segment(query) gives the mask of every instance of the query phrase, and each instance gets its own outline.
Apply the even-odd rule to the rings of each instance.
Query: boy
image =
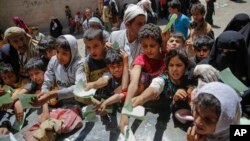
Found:
[[[209,57],[212,47],[214,43],[214,40],[208,36],[204,35],[202,36],[200,36],[195,39],[194,42],[193,47],[194,45],[195,56],[192,58],[195,63],[197,64],[204,59],[207,59],[205,58]]]
[[[174,32],[180,32],[184,35],[185,39],[188,37],[188,29],[190,24],[190,20],[187,16],[182,13],[181,12],[181,4],[179,0],[173,0],[168,3],[169,8],[169,12],[170,14],[174,14],[174,12],[178,16],[174,23],[173,28],[174,26]]]
[[[49,62],[52,56],[54,56],[56,53],[55,46],[54,48],[55,44],[55,38],[49,35],[44,38],[40,40],[40,43],[39,41],[37,48],[38,46],[39,53],[42,59],[46,65],[46,67]]]
[[[38,99],[32,103],[34,106],[38,106],[43,104],[47,102],[48,100],[52,98],[56,98],[59,100],[63,100],[62,102],[67,102],[66,104],[70,104],[75,103],[75,101],[71,101],[73,97],[73,91],[76,83],[81,79],[86,80],[85,75],[82,69],[83,63],[83,62],[80,55],[79,56],[78,50],[77,41],[75,37],[71,35],[62,35],[57,38],[55,45],[55,47],[57,54],[51,58],[44,76],[44,81],[42,86],[41,91],[38,95]],[[47,117],[49,116],[49,113],[48,108],[43,108],[43,115]],[[54,85],[55,81],[58,88],[58,90],[51,90],[51,89]],[[64,100],[66,99],[68,100],[66,101]]]
[[[178,32],[173,32],[175,33],[171,33],[169,39],[168,39],[165,51],[168,53],[170,50],[178,48],[183,47],[185,43],[185,39],[182,33]]]
[[[123,51],[118,49],[113,48],[109,48],[106,54],[105,61],[109,71],[109,73],[106,73],[96,81],[88,83],[85,88],[86,90],[94,88],[96,89],[105,87],[104,88],[104,93],[103,97],[98,97],[106,99],[106,100],[102,102],[98,110],[103,113],[106,107],[106,106],[110,105],[114,103],[122,101],[125,98],[126,94],[126,90],[128,86],[128,82],[129,78],[128,73],[128,58],[127,54]]]

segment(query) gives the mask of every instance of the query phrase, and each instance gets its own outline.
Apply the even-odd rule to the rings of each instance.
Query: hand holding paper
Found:
[[[19,99],[23,108],[25,109],[28,108],[38,108],[41,106],[33,106],[31,103],[35,100],[37,99],[37,95],[35,94],[18,94],[17,96]]]
[[[75,87],[74,91],[73,92],[76,97],[86,98],[90,98],[90,97],[94,96],[94,95],[96,91],[96,89],[91,89],[87,91],[85,91],[84,87],[85,89],[86,82],[81,79],[82,80],[79,80]]]
[[[122,114],[124,114],[128,116],[133,117],[137,119],[143,120],[145,117],[145,108],[142,106],[137,106],[133,108],[132,105],[131,101],[127,103],[122,109]],[[132,111],[131,109],[132,106]]]

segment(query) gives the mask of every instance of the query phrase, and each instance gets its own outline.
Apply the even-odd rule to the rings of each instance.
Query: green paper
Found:
[[[125,141],[136,141],[133,133],[131,129],[127,126],[124,127],[125,135],[124,134],[125,138]]]
[[[119,48],[119,45],[117,41],[115,41],[112,46],[112,48]]]
[[[122,108],[122,114],[124,114],[130,117],[133,117],[140,120],[144,120],[145,116],[145,108],[142,106],[137,106],[131,109],[133,110],[131,112],[125,107]]]
[[[87,122],[96,122],[97,120],[97,118],[95,110],[95,106],[93,105],[89,105],[82,108],[82,114],[86,121]]]
[[[6,94],[7,93],[8,93],[12,95],[12,94],[14,91],[15,90],[11,87],[7,85],[4,85],[3,88]]]
[[[1,135],[0,133],[0,141],[10,141],[9,135]]]
[[[167,25],[165,27],[163,31],[163,32],[167,32],[171,27],[177,18],[177,14],[172,14],[172,16],[171,16],[169,21]]]
[[[25,111],[23,115],[22,121],[19,121],[15,120],[15,121],[12,127],[14,128],[12,129],[15,129],[19,131],[22,129],[26,116],[26,115]]]
[[[40,106],[36,107],[30,104],[31,103],[32,103],[34,99],[37,99],[37,95],[35,94],[17,94],[17,96],[19,99],[23,108],[25,109],[30,108],[40,108]]]
[[[131,100],[130,100],[124,105],[124,109],[125,108],[130,112],[132,112],[133,108]]]
[[[247,90],[248,90],[248,87],[243,84],[239,79],[235,77],[229,68],[225,68],[227,69],[222,70],[219,74],[220,79],[226,84],[227,84],[233,88],[237,91],[241,93],[242,93]]]
[[[4,95],[0,96],[0,107],[4,106],[3,105],[12,103],[13,101],[11,97],[10,93],[5,93]]]
[[[250,125],[250,119],[244,118],[246,117],[241,117],[240,120],[240,125]]]
[[[91,98],[93,95],[94,97],[94,95],[96,91],[96,89],[91,89],[87,91],[84,90],[84,88],[86,84],[86,82],[81,79],[82,80],[79,80],[75,87],[74,92],[73,90],[74,95],[78,98]]]

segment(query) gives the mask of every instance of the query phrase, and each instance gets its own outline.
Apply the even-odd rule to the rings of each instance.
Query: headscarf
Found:
[[[244,36],[239,33],[240,32],[232,31],[226,31],[222,33],[216,38],[213,48],[212,46],[211,54],[208,59],[208,63],[220,71],[228,67],[229,67],[233,74],[244,83],[248,86],[250,86],[250,70],[249,57],[246,46]],[[235,52],[231,52],[225,53],[221,50],[219,49],[231,49],[236,50]]]
[[[250,22],[250,18],[249,15],[248,15],[244,13],[240,13],[236,15],[235,15],[231,21],[229,22],[224,31],[232,30],[237,31],[238,31],[248,23]]]
[[[212,141],[228,141],[229,139],[230,128],[230,124],[238,124],[241,116],[241,107],[240,103],[241,99],[234,89],[227,85],[223,83],[219,82],[213,82],[206,84],[198,90],[195,96],[195,100],[200,94],[205,93],[210,94],[214,96],[219,100],[221,107],[221,111],[220,115],[216,124],[215,132],[211,135],[207,136],[207,140]]]
[[[142,8],[137,5],[133,4],[129,4],[124,14],[124,17],[123,18],[125,23],[132,20],[133,19],[139,15],[143,15],[147,17],[147,15]]]
[[[28,26],[24,23],[22,19],[21,20],[18,16],[14,16],[13,19],[14,22],[16,26],[21,28],[24,29],[28,34],[29,31]]]
[[[25,30],[19,27],[14,26],[12,27],[11,27],[5,30],[4,35],[4,40],[7,41],[12,37],[18,36],[21,35],[25,35],[26,34]]]
[[[89,25],[94,24],[96,24],[100,26],[102,30],[104,27],[100,19],[96,17],[91,17],[89,20]]]

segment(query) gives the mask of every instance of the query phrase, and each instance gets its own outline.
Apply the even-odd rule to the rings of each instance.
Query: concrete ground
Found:
[[[138,128],[134,134],[137,141],[153,141],[155,135],[155,141],[182,141],[186,140],[186,134],[183,130],[179,128],[175,128],[173,122],[172,118],[169,119],[171,120],[167,123],[166,130],[157,132],[155,127],[157,120],[158,115],[151,113],[147,113],[145,120],[138,126]],[[215,33],[216,38],[224,29],[227,24],[233,17],[235,15],[239,13],[246,13],[250,15],[250,4],[248,1],[244,0],[238,2],[234,2],[227,0],[217,0],[214,18],[214,23],[218,28],[213,28]],[[98,122],[92,123],[88,123],[84,122],[84,126],[80,129],[72,132],[73,133],[58,136],[58,141],[73,141],[77,140],[94,141],[109,141],[109,132],[111,131],[106,131],[104,126],[100,120],[96,121]],[[27,118],[28,125],[23,129],[27,128],[34,123],[37,117],[37,112],[32,112]],[[79,51],[82,56],[85,52],[84,45],[82,39],[82,35],[78,34],[80,35],[75,36],[78,38]],[[21,132],[14,134],[18,141],[23,141],[24,139],[22,137]],[[158,25],[162,26],[166,24],[166,20],[160,19]],[[117,139],[120,141],[123,140],[121,136]],[[134,121],[131,117],[130,124]],[[89,127],[94,127],[91,131]],[[120,116],[118,112],[118,121]],[[201,0],[203,4],[205,0]],[[7,118],[6,114],[3,118]],[[160,126],[157,126],[158,130]]]

